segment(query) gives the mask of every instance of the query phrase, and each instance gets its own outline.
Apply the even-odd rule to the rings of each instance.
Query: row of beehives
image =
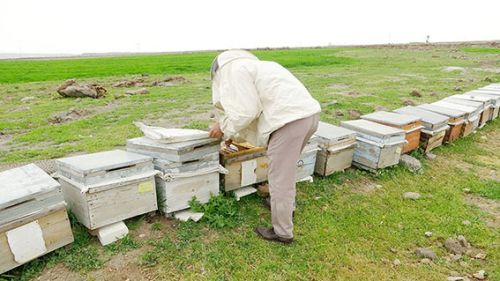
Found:
[[[159,209],[164,213],[168,214],[189,208],[189,201],[195,196],[199,202],[207,202],[211,194],[217,195],[220,187],[223,191],[248,191],[247,186],[267,180],[267,160],[265,149],[242,144],[236,145],[236,150],[220,149],[219,141],[207,138],[171,143],[165,143],[145,137],[128,140],[127,151],[116,150],[66,158],[57,161],[59,183],[33,164],[0,173],[1,194],[0,201],[0,274],[35,258],[72,242],[73,238],[66,210],[66,202],[79,221],[98,236],[102,244],[107,244],[123,236],[128,232],[123,220]],[[297,181],[315,173],[322,175],[328,175],[354,165],[369,170],[375,170],[397,164],[401,153],[407,153],[420,147],[428,151],[442,144],[467,135],[498,116],[500,103],[500,84],[495,84],[461,95],[456,95],[434,103],[397,109],[393,112],[377,112],[362,116],[361,120],[341,122],[341,127],[321,123],[315,137],[307,145],[297,165]],[[227,169],[219,182],[219,174],[222,169],[220,163]]]

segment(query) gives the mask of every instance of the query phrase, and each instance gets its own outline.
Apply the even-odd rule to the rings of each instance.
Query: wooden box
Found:
[[[446,132],[443,142],[449,143],[459,138],[463,135],[464,129],[467,121],[466,117],[466,112],[454,109],[438,106],[430,104],[423,104],[416,107],[418,108],[446,116],[449,118],[448,122],[449,128]]]
[[[59,177],[64,197],[70,208],[80,222],[88,228],[92,230],[142,214],[157,210],[155,181],[154,176],[158,173],[154,169],[151,157],[119,150],[109,151],[60,159],[56,161]],[[97,177],[103,180],[98,182]]]
[[[317,154],[319,150],[318,143],[318,139],[316,136],[312,136],[303,150],[297,163],[297,167],[296,180],[298,181],[313,175],[315,170],[315,166],[317,157]]]
[[[127,151],[133,152],[150,156],[156,159],[161,159],[181,163],[192,161],[196,161],[211,153],[218,152],[220,145],[218,140],[209,138],[169,144],[163,143],[145,137],[136,138],[127,140]]]
[[[228,171],[227,175],[223,175],[221,180],[222,188],[225,192],[232,191],[247,186],[262,182],[267,181],[268,166],[269,162],[266,153],[266,149],[263,147],[256,147],[246,143],[239,144],[233,143],[239,149],[236,153],[223,148],[220,151],[220,162]]]
[[[492,120],[493,118],[494,107],[493,104],[494,103],[493,99],[492,99],[488,97],[463,94],[461,95],[454,95],[448,98],[461,99],[467,101],[475,102],[481,103],[483,106],[483,113],[484,123],[485,123]]]
[[[367,120],[389,126],[401,129],[406,132],[406,139],[407,143],[403,147],[402,153],[408,153],[415,150],[419,147],[420,134],[423,127],[421,124],[421,121],[419,117],[408,115],[389,112],[383,111],[379,111],[361,116],[361,118]]]
[[[189,208],[189,202],[195,197],[201,203],[207,203],[212,195],[216,197],[219,193],[219,153],[215,152],[207,155],[197,161],[193,161],[182,163],[159,159],[154,160],[156,169],[162,172],[162,175],[156,175],[156,184],[158,196],[159,208],[163,213],[168,214]]]
[[[479,113],[478,112],[479,120],[479,126],[477,127],[481,128],[484,127],[487,121],[489,121],[489,114],[490,116],[489,108],[485,108],[483,103],[475,101],[462,99],[463,98],[449,97],[444,99],[443,100],[443,101],[448,102],[459,105],[467,106],[475,108]]]
[[[0,174],[0,274],[5,272],[36,258],[73,242],[73,237],[66,209],[66,205],[63,200],[59,183],[34,164],[30,164],[25,166],[5,171]]]
[[[483,100],[487,100],[491,102],[492,111],[491,120],[493,120],[497,118],[499,114],[500,104],[500,93],[499,91],[499,95],[494,95],[478,93],[474,91],[472,91],[464,94],[464,96],[468,96],[472,98],[473,99]]]
[[[465,118],[466,118],[466,122],[463,129],[462,134],[464,137],[467,136],[477,129],[479,125],[479,117],[480,111],[476,108],[471,107],[469,106],[465,106],[448,102],[446,101],[440,101],[430,104],[435,106],[444,107],[449,109],[453,109],[462,111],[466,113]]]
[[[375,171],[379,169],[398,164],[404,144],[406,144],[405,136],[406,134],[404,130],[380,124],[366,120],[353,120],[340,122],[342,127],[355,131],[357,134],[357,144],[353,158],[353,164],[358,167],[371,171]]]
[[[317,154],[315,173],[323,176],[327,176],[335,172],[344,170],[350,167],[352,162],[354,151],[356,144],[356,132],[347,129],[322,122],[319,122],[318,129],[315,134],[318,138],[319,147],[320,149]]]
[[[415,107],[411,106],[407,106],[394,110],[398,113],[405,114],[415,116],[421,119],[425,129],[421,129],[420,145],[425,152],[431,151],[433,149],[441,145],[443,142],[446,132],[449,128],[448,124],[449,120],[449,117]]]

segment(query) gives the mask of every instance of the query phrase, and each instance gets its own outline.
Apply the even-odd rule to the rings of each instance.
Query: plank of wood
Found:
[[[355,151],[355,145],[354,145],[335,151],[331,151],[323,149],[318,152],[316,161],[315,172],[317,175],[327,176],[339,171],[342,171],[350,167],[353,159],[354,149]]]
[[[42,230],[47,250],[45,254],[62,247],[73,242],[73,237],[67,213],[65,208],[62,206],[56,210],[37,218],[35,218],[30,221],[24,223],[28,223],[37,219]],[[20,265],[14,259],[14,257],[10,250],[4,230],[0,234],[0,274],[12,269]]]

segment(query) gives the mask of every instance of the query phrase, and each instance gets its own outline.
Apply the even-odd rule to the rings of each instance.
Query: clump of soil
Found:
[[[410,96],[417,97],[422,97],[422,95],[419,91],[415,90],[414,89],[411,93],[410,91]]]
[[[144,85],[144,79],[142,78],[134,78],[136,79],[127,80],[123,80],[113,84],[113,87],[136,87],[134,86],[140,87]]]
[[[59,124],[68,122],[73,121],[79,119],[84,116],[88,115],[90,113],[86,110],[78,109],[71,108],[68,112],[65,112],[59,113],[55,115],[48,119],[49,123],[54,124]]]
[[[140,89],[133,90],[129,90],[124,93],[127,95],[139,95],[148,94],[149,92],[150,91],[146,88],[138,88]]]
[[[66,80],[63,84],[58,87],[57,91],[61,96],[66,97],[83,97],[100,98],[105,96],[107,91],[105,88],[97,84],[93,84],[81,85],[77,83],[75,79],[69,79],[71,80]]]
[[[187,79],[181,76],[170,76],[172,77],[167,77],[163,79],[154,81],[151,85],[152,86],[168,87],[171,86],[178,84],[182,84],[189,83],[191,82]]]
[[[349,118],[352,119],[359,119],[361,115],[361,112],[358,110],[352,109],[348,111],[349,115]]]
[[[409,99],[403,99],[402,101],[404,105],[409,106],[413,106],[417,104],[413,101],[414,100]]]

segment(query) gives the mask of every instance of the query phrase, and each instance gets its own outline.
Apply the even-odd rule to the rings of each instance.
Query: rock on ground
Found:
[[[406,199],[417,200],[421,198],[421,195],[419,193],[415,192],[406,192],[403,194],[403,198]]]
[[[75,79],[71,79],[66,81],[56,90],[60,95],[64,97],[86,97],[97,98],[104,97],[107,92],[105,88],[96,84],[81,85],[77,83]]]
[[[411,171],[414,172],[418,172],[422,167],[422,166],[421,162],[417,159],[409,155],[405,154],[403,155],[402,155],[400,159],[400,163],[404,165],[406,167]]]
[[[414,100],[409,99],[403,99],[402,101],[404,105],[409,106],[413,106],[417,104],[413,101]]]
[[[134,78],[136,79],[127,80],[123,80],[113,84],[113,87],[128,87],[139,86],[143,86],[144,84],[144,79],[142,78]]]
[[[349,118],[354,120],[355,119],[359,119],[361,115],[361,112],[358,110],[352,109],[348,111],[349,115]]]
[[[410,91],[410,96],[417,97],[422,97],[422,95],[419,91],[415,90],[414,89],[411,93]]]
[[[142,88],[134,90],[129,90],[124,93],[127,95],[137,95],[148,94],[149,92],[150,91],[146,88]]]
[[[426,237],[432,237],[433,233],[429,231],[426,231],[425,234]]]
[[[437,256],[435,252],[430,249],[426,248],[417,248],[415,251],[415,253],[418,257],[425,258],[432,260],[437,259]]]
[[[479,272],[473,274],[473,277],[480,280],[484,280],[486,278],[486,274],[485,270],[482,270],[478,271]]]
[[[434,160],[438,157],[434,154],[429,152],[428,151],[425,155],[428,160]]]
[[[467,252],[466,251],[467,249],[461,245],[459,241],[455,239],[451,238],[450,238],[445,241],[444,246],[449,252],[458,255],[462,255]]]
[[[89,112],[85,110],[72,108],[67,112],[63,112],[55,115],[48,119],[49,122],[53,124],[59,124],[76,120],[88,114]]]
[[[395,259],[393,262],[394,267],[395,266],[397,266],[401,265],[401,261],[399,259]]]

